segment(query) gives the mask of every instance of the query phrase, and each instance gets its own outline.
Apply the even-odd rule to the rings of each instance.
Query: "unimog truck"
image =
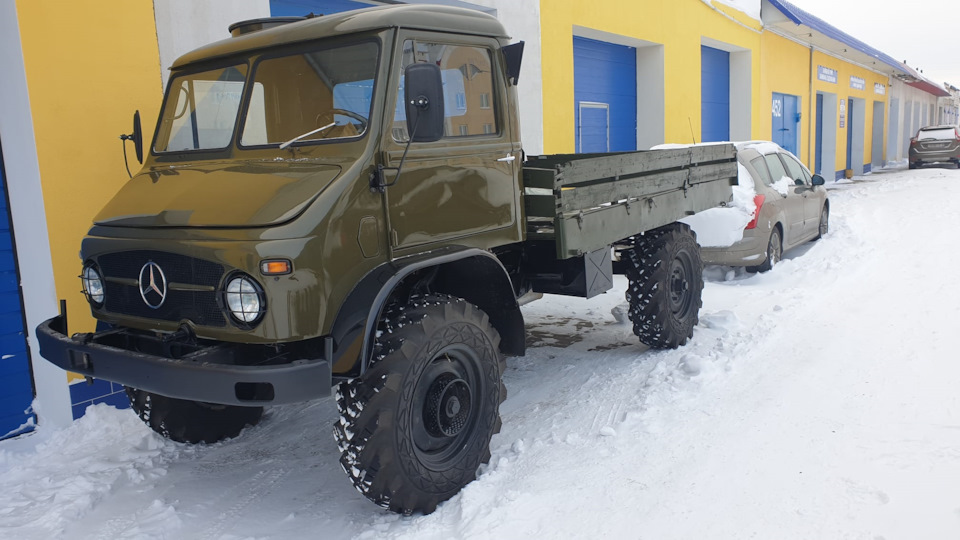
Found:
[[[98,327],[95,333],[69,334],[64,310],[37,328],[42,356],[65,370],[126,385],[133,410],[155,431],[177,442],[208,443],[232,437],[260,420],[264,406],[302,402],[335,394],[340,417],[334,428],[342,466],[355,487],[373,502],[400,513],[430,512],[475,478],[479,465],[489,460],[491,437],[499,431],[505,357],[525,354],[525,329],[520,305],[545,293],[590,297],[611,289],[614,272],[628,277],[629,316],[639,340],[652,348],[676,348],[691,338],[701,304],[702,266],[694,233],[678,219],[730,201],[738,169],[733,145],[605,154],[525,156],[521,146],[516,97],[523,43],[510,44],[503,26],[493,17],[466,9],[410,5],[372,8],[328,16],[248,21],[231,26],[233,37],[187,53],[174,63],[156,128],[145,152],[137,115],[131,139],[144,164],[98,214],[81,247],[80,283]]]

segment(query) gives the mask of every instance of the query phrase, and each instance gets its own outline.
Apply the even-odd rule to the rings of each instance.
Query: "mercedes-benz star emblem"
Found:
[[[146,305],[153,309],[157,309],[162,306],[166,298],[167,292],[167,282],[164,274],[160,266],[152,261],[148,261],[142,268],[139,275],[139,288],[141,296]]]

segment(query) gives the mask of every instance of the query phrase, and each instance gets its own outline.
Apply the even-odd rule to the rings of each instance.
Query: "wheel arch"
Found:
[[[501,336],[500,349],[505,355],[522,356],[525,351],[525,334],[523,318],[508,274],[499,260],[491,253],[481,249],[457,247],[438,250],[384,263],[366,275],[354,288],[340,307],[330,332],[334,342],[332,365],[335,376],[359,376],[365,371],[369,362],[378,321],[389,302],[397,295],[421,288],[429,291],[450,294],[464,299],[476,305],[488,315],[491,323]]]

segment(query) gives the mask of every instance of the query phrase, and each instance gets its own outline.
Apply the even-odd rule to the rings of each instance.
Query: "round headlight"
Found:
[[[104,298],[104,291],[102,278],[99,273],[93,265],[89,265],[84,267],[81,277],[83,287],[83,291],[89,302],[97,306],[102,305]]]
[[[225,292],[226,305],[232,315],[237,321],[248,324],[257,320],[262,314],[264,310],[263,293],[259,286],[249,278],[238,276],[228,282]]]

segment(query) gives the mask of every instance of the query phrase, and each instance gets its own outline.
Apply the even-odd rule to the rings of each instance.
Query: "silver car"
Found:
[[[753,199],[755,210],[750,221],[743,230],[742,239],[727,247],[705,247],[701,249],[703,263],[733,266],[746,266],[748,271],[766,271],[772,268],[787,250],[811,240],[818,239],[827,233],[829,224],[829,204],[822,176],[811,173],[794,155],[771,142],[738,143],[738,161],[749,174],[755,193]],[[741,187],[748,189],[743,174],[741,169]]]

